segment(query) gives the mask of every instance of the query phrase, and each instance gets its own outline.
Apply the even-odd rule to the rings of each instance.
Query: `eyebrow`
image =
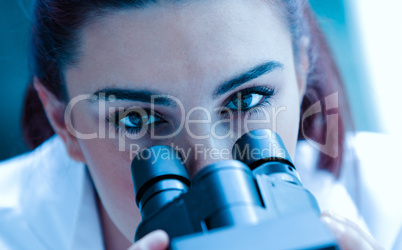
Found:
[[[89,99],[91,101],[98,100],[103,97],[104,99],[110,101],[111,97],[117,100],[126,100],[142,102],[147,103],[153,103],[157,105],[160,105],[174,107],[176,103],[168,96],[172,96],[171,95],[145,90],[122,89],[118,88],[106,88],[95,92]]]
[[[227,81],[219,85],[213,93],[213,98],[215,99],[231,90],[236,88],[243,84],[259,77],[265,74],[272,72],[272,71],[277,69],[281,69],[284,67],[282,63],[275,61],[271,61],[261,64],[246,72],[241,74],[233,79]]]
[[[146,90],[123,89],[119,88],[105,88],[94,92],[88,100],[91,102],[95,102],[101,98],[110,101],[111,98],[115,98],[117,100],[126,100],[142,102],[147,103],[153,103],[157,105],[175,107],[177,103],[168,97],[172,95]],[[270,61],[257,66],[250,70],[234,78],[219,85],[216,89],[213,94],[213,98],[215,99],[229,91],[236,88],[241,85],[252,80],[257,78],[263,75],[271,72],[276,69],[283,69],[283,64],[279,62],[275,61]]]

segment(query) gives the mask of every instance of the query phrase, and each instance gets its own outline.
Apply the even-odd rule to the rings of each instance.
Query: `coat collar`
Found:
[[[8,230],[8,239],[16,238],[12,234],[26,233],[28,238],[35,239],[27,242],[27,248],[38,249],[34,246],[49,249],[104,249],[103,240],[100,221],[96,204],[93,185],[85,165],[75,161],[70,158],[60,137],[55,135],[32,152],[10,160],[1,165],[0,172],[4,178],[8,175],[8,179],[14,180],[7,188],[8,197],[19,197],[14,200],[7,200],[8,204],[0,204],[0,208],[4,205],[9,207],[13,212],[12,217],[14,222]],[[0,209],[0,219],[3,212],[8,210]],[[5,189],[0,186],[0,193]],[[10,218],[10,214],[4,216]]]

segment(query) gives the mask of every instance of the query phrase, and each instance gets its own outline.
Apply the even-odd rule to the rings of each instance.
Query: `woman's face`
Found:
[[[201,168],[217,160],[231,158],[228,154],[236,140],[245,132],[261,128],[273,129],[281,136],[291,156],[294,154],[298,133],[300,105],[304,90],[304,83],[295,65],[290,34],[285,26],[272,11],[265,1],[251,1],[247,0],[225,1],[198,1],[180,4],[162,4],[138,10],[125,10],[111,13],[94,21],[83,29],[79,62],[73,67],[66,69],[65,76],[70,99],[78,100],[72,107],[71,119],[81,154],[88,167],[103,206],[114,223],[128,239],[132,240],[136,228],[141,219],[139,211],[135,203],[130,167],[133,157],[139,149],[155,145],[170,145],[182,151],[188,172],[192,176]],[[90,94],[90,99],[79,98]],[[160,95],[154,100],[151,95]]]

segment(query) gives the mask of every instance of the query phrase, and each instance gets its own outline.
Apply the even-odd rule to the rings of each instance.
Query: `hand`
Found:
[[[344,250],[364,249],[371,250],[376,250],[383,249],[370,235],[365,232],[358,226],[353,222],[341,216],[335,214],[331,212],[325,212],[321,214],[321,219],[328,227],[331,230],[338,241],[339,247]]]
[[[148,234],[133,244],[128,250],[166,250],[169,244],[169,238],[166,232],[162,230],[157,230]]]

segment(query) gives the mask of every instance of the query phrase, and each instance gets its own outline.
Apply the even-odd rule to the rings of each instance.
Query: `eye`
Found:
[[[115,113],[117,114],[111,115],[112,119],[108,119],[106,120],[111,121],[117,132],[121,129],[125,130],[129,133],[139,133],[145,127],[152,125],[158,125],[164,122],[162,118],[155,113],[149,110],[138,110],[127,113],[122,119],[123,114]]]
[[[255,87],[243,90],[236,93],[230,98],[226,106],[229,109],[235,111],[241,111],[243,112],[257,107],[263,104],[268,102],[270,97],[274,95],[275,90],[273,88],[261,87]]]
[[[235,94],[235,95],[230,101],[227,106],[227,108],[234,110],[243,110],[252,108],[259,104],[264,100],[264,96],[259,94],[248,94],[244,95],[240,92],[239,92]]]
[[[135,112],[131,112],[133,113],[130,113],[119,121],[127,128],[141,128],[146,125],[153,124],[151,123],[159,122],[161,119],[153,115],[148,113],[142,114]]]

